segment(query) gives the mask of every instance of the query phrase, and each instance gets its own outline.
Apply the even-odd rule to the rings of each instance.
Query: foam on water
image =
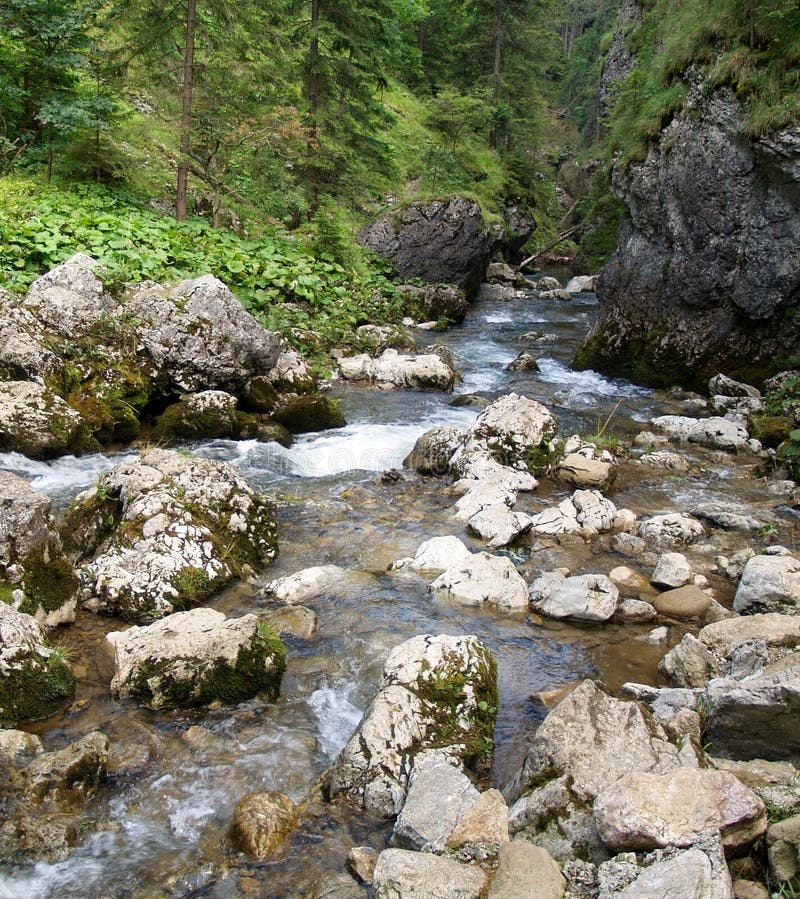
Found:
[[[18,452],[0,453],[0,469],[7,470],[30,481],[34,489],[49,496],[64,497],[73,495],[78,491],[93,484],[100,474],[109,470],[121,462],[137,456],[131,452],[116,455],[94,454],[77,457],[72,455],[65,456],[49,461],[39,461],[28,458]]]
[[[500,313],[496,313],[484,315],[482,319],[485,323],[493,324],[512,323],[514,320],[510,314],[505,312]]]
[[[308,698],[308,704],[318,719],[318,739],[321,751],[330,759],[334,759],[342,749],[360,721],[363,712],[350,702],[349,698],[353,691],[355,685],[344,684],[334,688],[326,686],[315,690]]]
[[[538,360],[541,381],[557,385],[563,385],[563,390],[557,392],[556,397],[570,404],[581,405],[593,405],[595,396],[627,398],[646,397],[651,391],[622,380],[608,378],[592,370],[574,371],[562,363],[550,357],[543,357]]]

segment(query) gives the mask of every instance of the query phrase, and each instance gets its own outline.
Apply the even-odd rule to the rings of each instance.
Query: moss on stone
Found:
[[[336,400],[320,394],[293,397],[287,401],[277,410],[272,414],[272,419],[283,425],[293,433],[304,433],[342,427],[346,424],[340,403]]]
[[[153,430],[152,439],[159,443],[181,440],[209,439],[219,437],[238,437],[236,415],[212,408],[201,412],[189,408],[186,403],[179,402],[168,407],[159,418]]]
[[[760,441],[763,445],[774,448],[784,441],[791,430],[795,427],[794,420],[788,416],[779,416],[755,414],[748,417],[748,425],[751,437]]]
[[[13,601],[13,593],[17,586],[7,581],[0,581],[0,601],[8,605],[11,605]]]
[[[90,558],[104,541],[113,534],[120,522],[122,513],[122,507],[118,497],[111,495],[101,486],[81,499],[74,500],[66,511],[60,530],[61,540],[67,555],[74,559],[81,560]]]
[[[73,673],[60,653],[53,651],[47,659],[32,659],[26,662],[20,670],[7,672],[0,677],[0,719],[3,723],[39,720],[51,716],[74,696],[75,679]]]
[[[209,577],[204,570],[191,566],[185,566],[171,579],[171,585],[177,592],[177,596],[170,596],[169,600],[175,611],[183,611],[208,599],[221,589],[230,579],[227,575],[214,578]]]
[[[79,586],[79,581],[72,567],[61,552],[46,551],[45,547],[40,546],[30,552],[22,562],[24,572],[22,585],[26,596],[19,610],[34,616],[40,607],[46,613],[58,610],[76,594]]]

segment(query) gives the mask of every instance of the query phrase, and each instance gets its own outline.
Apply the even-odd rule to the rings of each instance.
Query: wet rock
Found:
[[[528,607],[528,587],[509,558],[481,552],[448,568],[430,585],[429,590],[436,595],[463,605],[474,606],[490,605],[507,611],[522,610]]]
[[[726,852],[733,855],[745,853],[766,831],[767,823],[765,804],[735,777],[726,772],[693,768],[682,768],[661,774],[631,772],[598,795],[594,804],[594,816],[601,838],[614,851],[644,851],[671,846],[683,848],[691,846],[706,830],[719,830]]]
[[[679,454],[663,450],[649,452],[644,454],[638,459],[638,463],[664,469],[677,474],[689,472],[691,465],[690,461]]]
[[[377,899],[395,899],[400,896],[406,899],[479,899],[486,886],[487,878],[480,868],[462,864],[449,858],[399,849],[388,849],[381,853],[375,868],[373,886]]]
[[[492,262],[487,266],[486,279],[486,283],[507,283],[517,287],[524,288],[530,287],[530,283],[515,267],[503,262]]]
[[[456,324],[462,322],[468,308],[465,292],[452,284],[434,284],[420,286],[402,285],[397,289],[404,301],[404,311],[418,321],[431,321],[445,320]]]
[[[59,750],[41,753],[20,772],[16,780],[17,786],[31,802],[39,804],[47,797],[53,797],[62,802],[80,801],[93,795],[105,778],[109,752],[109,740],[104,734],[95,731]]]
[[[476,203],[456,195],[446,199],[429,202],[419,201],[402,210],[391,210],[364,228],[358,236],[359,241],[391,262],[404,279],[419,278],[427,282],[456,284],[470,296],[476,293],[483,279],[490,256],[491,239]]]
[[[536,533],[553,535],[585,532],[590,534],[608,531],[615,526],[618,513],[617,507],[597,490],[576,490],[569,499],[564,500],[556,506],[535,515],[531,517],[531,529]]]
[[[44,747],[40,738],[36,735],[22,731],[3,727],[0,731],[0,765],[7,765],[18,766],[44,751]]]
[[[501,502],[480,510],[470,517],[467,523],[469,530],[488,543],[490,548],[495,549],[507,546],[527,531],[530,527],[531,517],[525,514],[513,511]]]
[[[630,596],[637,596],[642,593],[648,593],[652,592],[648,579],[642,574],[627,566],[617,566],[609,572],[609,578],[618,588],[623,595]]]
[[[356,878],[360,882],[369,885],[373,882],[374,871],[378,856],[377,851],[371,847],[364,846],[360,847],[353,847],[349,852],[347,858],[347,865],[348,869]]]
[[[711,679],[721,674],[723,666],[717,657],[693,635],[686,634],[678,645],[668,652],[658,665],[658,671],[671,683],[681,687],[702,687]]]
[[[392,387],[418,389],[435,389],[445,391],[451,391],[456,381],[456,372],[436,354],[400,355],[395,349],[388,349],[376,360],[365,354],[339,359],[340,374],[345,380],[365,382],[381,387]]]
[[[566,883],[559,866],[545,849],[522,840],[516,840],[501,847],[497,868],[488,891],[488,899],[550,899],[561,899],[565,894]]]
[[[236,413],[237,401],[235,397],[223,391],[211,390],[188,395],[166,409],[159,418],[153,432],[153,439],[161,443],[166,441],[199,439],[221,437],[237,437],[239,432]]]
[[[540,371],[538,363],[535,357],[530,352],[522,351],[507,367],[507,371],[532,371],[536,372]]]
[[[763,524],[751,515],[745,505],[736,503],[718,503],[698,504],[687,511],[692,515],[708,522],[712,525],[727,530],[734,530],[757,531]]]
[[[549,572],[538,578],[529,588],[530,606],[533,611],[546,616],[558,619],[569,618],[586,621],[608,621],[617,610],[619,599],[619,591],[610,579],[603,575],[591,574],[567,577],[558,572]]]
[[[88,335],[94,326],[118,313],[118,304],[105,290],[104,285],[93,272],[99,263],[83,253],[78,253],[33,282],[24,301],[24,305],[48,329],[63,337],[73,338],[77,335]]]
[[[520,296],[521,292],[511,285],[497,283],[495,284],[485,283],[480,286],[477,297],[477,300],[481,302],[494,302],[512,300]]]
[[[407,568],[419,572],[441,572],[455,564],[469,559],[472,554],[460,539],[454,536],[443,536],[430,539],[419,546],[413,558],[408,558],[397,560],[390,565],[390,570],[398,570]]]
[[[539,299],[551,301],[558,300],[568,302],[572,300],[572,294],[563,289],[553,289],[549,290],[539,290],[538,295]]]
[[[268,610],[261,615],[270,625],[279,637],[285,635],[306,640],[311,638],[317,631],[317,615],[312,609],[299,605],[288,605],[281,608]]]
[[[554,476],[560,480],[582,489],[596,489],[602,491],[607,490],[616,478],[616,467],[610,462],[586,457],[579,453],[571,453],[561,458],[554,469]]]
[[[734,452],[747,450],[749,435],[746,428],[740,423],[721,417],[714,417],[699,419],[683,416],[666,415],[653,419],[651,425],[657,430],[667,434],[670,438],[683,442],[687,441],[711,448]]]
[[[584,681],[548,714],[535,736],[519,777],[505,792],[512,796],[523,794],[510,809],[510,830],[548,849],[555,858],[562,861],[577,856],[603,860],[606,856],[591,814],[591,805],[599,794],[631,771],[665,772],[681,766],[679,750],[649,710],[637,703],[613,699],[591,681]]]
[[[748,548],[733,554],[730,558],[723,556],[716,556],[715,562],[722,573],[731,580],[738,581],[743,573],[745,567],[747,563],[755,554],[754,549]]]
[[[749,560],[746,564],[734,598],[733,609],[744,614],[751,614],[755,612],[777,612],[791,615],[800,614],[800,561],[790,556],[774,556],[758,555]]]
[[[597,279],[596,275],[587,276],[587,275],[581,276],[574,276],[566,284],[565,289],[571,294],[577,293],[592,292],[594,291]]]
[[[202,706],[218,700],[232,704],[262,693],[273,702],[277,697],[285,664],[285,647],[269,627],[252,614],[236,619],[226,619],[224,615],[211,609],[199,608],[186,612],[179,612],[144,627],[134,626],[123,632],[112,632],[106,636],[114,651],[115,671],[111,686],[112,693],[121,698],[133,698],[154,709]]]
[[[0,721],[7,722],[35,720],[48,717],[66,704],[73,695],[75,681],[72,671],[61,654],[47,646],[41,626],[32,616],[19,612],[0,601]]]
[[[207,599],[248,566],[258,569],[276,553],[276,526],[270,507],[229,464],[164,450],[151,450],[136,460],[122,463],[100,478],[97,485],[76,498],[66,517],[62,532],[66,548],[79,563],[83,605],[92,611],[118,615],[130,621],[146,621]]]
[[[711,605],[711,597],[699,588],[691,584],[663,592],[653,599],[653,604],[658,612],[663,615],[680,618],[691,618],[699,620],[704,619]]]
[[[681,587],[689,583],[692,579],[693,574],[685,554],[670,552],[661,555],[651,578],[652,583],[661,587]]]
[[[543,276],[538,278],[534,281],[532,286],[539,292],[545,292],[553,290],[559,290],[563,288],[560,282],[557,278],[550,276]]]
[[[708,388],[710,396],[743,397],[748,397],[757,398],[761,396],[760,390],[750,385],[735,380],[721,373],[719,373],[710,379],[708,383]]]
[[[646,623],[654,620],[657,616],[657,611],[651,603],[641,600],[628,598],[621,601],[618,606],[615,615],[616,619],[624,622],[635,623]]]
[[[454,520],[462,523],[466,523],[479,513],[497,506],[511,507],[516,503],[517,491],[501,476],[488,476],[478,480],[465,480],[458,482],[456,486],[469,485],[468,489],[455,504]]]
[[[405,802],[395,823],[392,839],[393,845],[403,848],[442,854],[457,823],[475,803],[480,795],[461,769],[451,763],[446,754],[435,751],[427,751],[417,755],[409,781]]]
[[[669,513],[650,517],[639,524],[638,535],[660,547],[685,545],[697,542],[705,535],[705,531],[701,523],[687,515],[680,513]]]
[[[469,769],[483,771],[491,755],[492,737],[497,704],[496,664],[488,650],[474,637],[443,636],[417,636],[395,648],[386,660],[380,689],[367,710],[361,723],[333,766],[330,778],[330,796],[384,818],[398,814],[403,807],[414,758],[427,748],[447,748],[455,760],[461,759]]]
[[[253,792],[242,798],[235,807],[230,827],[231,839],[238,849],[258,859],[266,858],[277,848],[294,826],[297,818],[297,810],[293,802],[286,796],[277,792]]]
[[[267,380],[274,390],[298,393],[309,393],[314,389],[315,379],[306,361],[296,350],[284,343],[281,343],[278,357],[274,365],[265,376]],[[253,397],[253,379],[249,380],[245,386],[246,393]],[[257,411],[270,412],[271,408],[262,408]]]
[[[346,422],[339,403],[332,398],[319,394],[291,397],[281,402],[279,407],[272,412],[272,420],[283,426],[293,433],[306,433],[338,428],[345,426]]]
[[[508,807],[499,790],[491,789],[480,794],[475,802],[457,822],[447,841],[447,849],[458,851],[460,858],[467,854],[477,858],[482,858],[496,854],[499,847],[509,842],[508,823]]]
[[[319,596],[333,589],[347,574],[346,570],[336,565],[325,565],[303,569],[291,575],[279,578],[268,583],[264,589],[264,593],[279,601],[291,604],[305,601]]]
[[[137,335],[153,366],[154,377],[164,391],[190,392],[208,389],[223,389],[235,394],[242,393],[250,377],[268,374],[277,363],[282,348],[278,336],[263,329],[222,282],[210,274],[182,282],[172,289],[150,284],[135,291],[125,304],[126,313],[137,320]]]
[[[97,448],[97,444],[91,441],[81,415],[51,390],[39,384],[27,381],[5,381],[0,384],[0,452],[18,452],[36,459],[48,459],[68,453],[76,453]]]
[[[441,425],[427,431],[418,438],[411,452],[403,461],[404,467],[414,469],[421,473],[443,476],[448,472],[450,460],[463,441],[465,433],[462,429],[447,425]]]
[[[790,881],[800,873],[800,815],[796,815],[769,825],[766,836],[766,842],[770,874],[772,878],[780,882]]]

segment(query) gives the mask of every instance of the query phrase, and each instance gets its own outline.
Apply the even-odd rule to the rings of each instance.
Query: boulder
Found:
[[[256,379],[265,378],[274,390],[292,392],[301,394],[310,392],[314,389],[315,378],[305,359],[294,349],[285,343],[281,343],[278,357],[274,365],[266,375],[254,375]],[[253,396],[253,378],[245,384],[245,393]],[[267,408],[256,411],[272,411]]]
[[[497,848],[509,842],[508,823],[508,807],[501,793],[495,789],[491,789],[481,794],[457,822],[447,841],[447,849],[457,851],[461,857],[467,854],[483,857],[495,854]]]
[[[271,420],[278,423],[293,433],[306,433],[338,428],[345,426],[346,421],[338,401],[322,394],[292,396],[282,401],[278,408],[274,409],[271,416]]]
[[[769,826],[766,836],[766,843],[770,874],[773,879],[782,882],[790,881],[800,873],[800,815],[794,815],[790,817],[774,823]]]
[[[18,452],[36,459],[48,459],[69,453],[78,453],[99,448],[89,437],[88,430],[80,414],[50,389],[39,384],[27,381],[5,381],[0,384],[0,452]]]
[[[117,631],[108,634],[107,639],[114,651],[115,672],[111,684],[111,693],[121,698],[133,698],[154,709],[202,706],[217,701],[232,704],[262,693],[272,702],[277,698],[285,665],[285,649],[270,627],[251,614],[235,619],[226,619],[224,615],[211,609],[198,608],[185,612],[179,612],[144,627],[134,626],[123,632]]]
[[[598,795],[594,804],[594,817],[599,833],[605,844],[615,851],[645,851],[672,846],[683,848],[690,847],[707,830],[719,830],[726,853],[733,855],[744,854],[766,832],[767,820],[765,804],[754,793],[728,772],[694,768],[681,768],[661,774],[636,771],[629,773]]]
[[[558,572],[549,572],[536,579],[529,588],[530,606],[533,611],[548,617],[559,619],[570,618],[575,620],[601,622],[609,620],[616,612],[619,600],[619,591],[610,579],[601,574],[591,574],[567,577]]]
[[[496,549],[506,546],[514,541],[529,529],[531,518],[526,514],[512,511],[504,502],[498,502],[479,511],[469,518],[467,524],[469,530],[486,542],[491,549]]]
[[[546,850],[523,840],[516,840],[503,846],[500,851],[497,867],[487,895],[488,899],[563,899],[567,885],[559,866]]]
[[[419,546],[413,558],[408,558],[397,560],[390,565],[390,570],[408,569],[419,572],[441,572],[455,564],[469,559],[472,554],[460,539],[454,536],[442,536],[430,539]]]
[[[403,848],[440,854],[444,852],[449,839],[456,826],[478,799],[479,793],[465,774],[457,765],[453,765],[445,753],[434,750],[417,754],[409,781],[407,795],[402,809],[396,820],[392,836],[393,845]]]
[[[540,371],[538,363],[535,357],[527,351],[522,351],[507,367],[507,371],[520,371],[524,372],[531,371],[537,372]]]
[[[96,486],[78,496],[66,516],[62,534],[68,552],[80,566],[82,605],[92,611],[118,615],[130,621],[147,621],[208,599],[247,566],[258,569],[276,553],[276,525],[271,509],[232,465],[156,448],[134,460],[121,463],[100,478]]]
[[[722,373],[718,373],[709,380],[708,385],[708,391],[711,396],[742,397],[758,398],[762,395],[758,389],[750,385],[735,380]]]
[[[230,394],[219,390],[209,390],[186,395],[178,402],[167,407],[159,417],[153,431],[153,439],[160,444],[174,441],[208,439],[220,437],[237,438],[241,429],[237,419],[237,398]]]
[[[317,597],[332,590],[347,574],[346,570],[336,565],[325,565],[303,569],[291,575],[279,578],[268,583],[264,589],[264,593],[279,601],[291,604],[300,602]]]
[[[702,687],[711,679],[720,675],[723,669],[722,663],[707,647],[691,634],[685,634],[680,643],[668,652],[660,661],[658,667],[659,673],[674,685],[687,688]]]
[[[756,531],[762,527],[762,523],[752,516],[747,506],[739,503],[714,502],[694,505],[687,512],[697,518],[708,522],[713,526],[726,530],[733,530]]]
[[[528,588],[509,558],[481,552],[449,567],[430,585],[429,590],[436,595],[463,605],[472,606],[490,605],[505,611],[523,610],[528,607]]]
[[[449,470],[450,459],[463,442],[465,433],[462,429],[447,425],[441,425],[428,430],[418,438],[411,452],[403,461],[403,467],[414,469],[423,474],[430,474],[443,477]]]
[[[16,301],[0,289],[0,379],[43,382],[46,375],[59,377],[63,372],[63,362],[50,348],[46,346],[41,324],[30,311],[18,305]]]
[[[638,531],[639,536],[659,547],[679,546],[695,543],[705,535],[705,531],[701,523],[689,516],[682,513],[669,513],[660,515],[656,515],[644,520],[639,524]]]
[[[297,810],[293,802],[280,792],[251,792],[239,801],[235,807],[230,827],[231,839],[236,847],[249,855],[259,859],[267,858],[281,842],[294,826],[297,816]]]
[[[32,616],[19,612],[0,601],[0,722],[10,722],[36,720],[48,717],[57,711],[73,696],[75,680],[72,671],[61,653],[47,646],[41,626]]]
[[[791,556],[777,556],[757,555],[750,559],[746,564],[734,598],[733,607],[735,611],[745,614],[751,614],[755,612],[775,612],[791,615],[800,614],[800,561]]]
[[[563,456],[554,467],[553,473],[556,478],[580,489],[596,489],[600,491],[607,490],[616,478],[616,467],[613,462],[586,456],[580,453],[571,453]]]
[[[474,637],[416,636],[394,649],[385,663],[380,690],[369,706],[359,726],[330,771],[330,797],[382,817],[397,816],[404,804],[415,757],[427,748],[446,748],[455,761],[460,759],[469,770],[485,773],[492,753],[492,737],[497,705],[497,683],[496,664],[490,652]]]
[[[571,294],[590,292],[594,292],[597,276],[574,276],[568,281],[565,287],[566,291]]]
[[[379,855],[373,877],[373,887],[376,899],[464,899],[479,899],[486,887],[487,877],[480,868],[463,864],[452,859],[400,849],[386,849]]]
[[[106,776],[110,744],[108,738],[102,733],[95,731],[70,744],[62,749],[38,754],[15,778],[15,785],[29,800],[38,805],[46,799],[70,802],[87,798],[95,793]]]
[[[469,306],[463,290],[451,284],[433,284],[420,286],[402,285],[397,289],[403,299],[404,313],[419,321],[435,321],[444,320],[456,324],[462,322]]]
[[[693,428],[688,438],[690,443],[696,443],[703,446],[731,452],[749,451],[749,434],[746,427],[739,422],[717,416],[699,420],[698,424]]]
[[[691,582],[693,573],[686,556],[680,553],[668,552],[660,556],[651,578],[652,583],[660,587],[666,587],[679,588]]]
[[[105,290],[103,283],[94,272],[99,263],[83,253],[78,253],[33,282],[24,301],[24,307],[32,312],[47,329],[65,338],[87,335],[100,323],[119,314],[118,304]]]
[[[536,533],[549,535],[585,533],[589,535],[605,532],[613,528],[617,522],[618,511],[613,503],[596,490],[577,490],[566,500],[531,517],[531,529]]]
[[[712,600],[710,596],[698,587],[692,584],[668,590],[654,597],[653,604],[659,614],[680,618],[690,618],[703,620],[711,606]]]
[[[515,287],[524,289],[530,287],[530,283],[515,267],[504,262],[493,262],[488,265],[485,277],[487,283],[494,284],[509,284]]]
[[[436,354],[401,355],[395,349],[388,349],[376,360],[365,354],[339,359],[340,376],[346,380],[365,382],[384,388],[434,389],[448,391],[452,390],[458,374]]]
[[[0,764],[4,767],[8,766],[17,767],[24,764],[31,758],[44,752],[44,744],[39,736],[10,728],[1,728],[0,733]]]
[[[391,210],[364,228],[358,236],[358,241],[392,263],[403,278],[418,278],[430,283],[455,283],[471,297],[476,293],[484,276],[491,252],[491,240],[477,203],[457,196],[448,199],[413,203],[403,210]]]
[[[591,681],[586,680],[577,687],[548,714],[535,736],[519,776],[505,791],[507,796],[521,796],[510,809],[510,830],[548,849],[558,861],[579,856],[602,860],[606,856],[591,814],[591,805],[599,794],[632,770],[662,773],[680,767],[685,761],[665,730],[645,706],[612,698]]]
[[[237,394],[242,393],[246,383],[252,376],[268,374],[278,362],[281,346],[278,336],[262,328],[221,280],[209,275],[182,282],[172,289],[150,284],[139,288],[125,301],[125,312],[138,321],[136,328],[139,340],[152,365],[154,379],[164,391],[190,392],[207,389],[221,389]]]
[[[404,325],[383,325],[368,324],[359,326],[356,330],[356,345],[365,352],[373,356],[390,348],[415,352],[417,348],[416,341],[409,332]]]

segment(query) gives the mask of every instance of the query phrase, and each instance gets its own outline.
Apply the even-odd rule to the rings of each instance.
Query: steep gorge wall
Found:
[[[691,87],[682,111],[663,130],[642,161],[613,171],[612,191],[629,209],[621,227],[617,250],[598,280],[601,318],[579,353],[575,363],[657,385],[698,383],[719,370],[754,382],[790,364],[800,349],[800,122],[766,138],[754,140],[748,136],[743,108],[728,88],[708,92],[700,74],[691,72]]]

